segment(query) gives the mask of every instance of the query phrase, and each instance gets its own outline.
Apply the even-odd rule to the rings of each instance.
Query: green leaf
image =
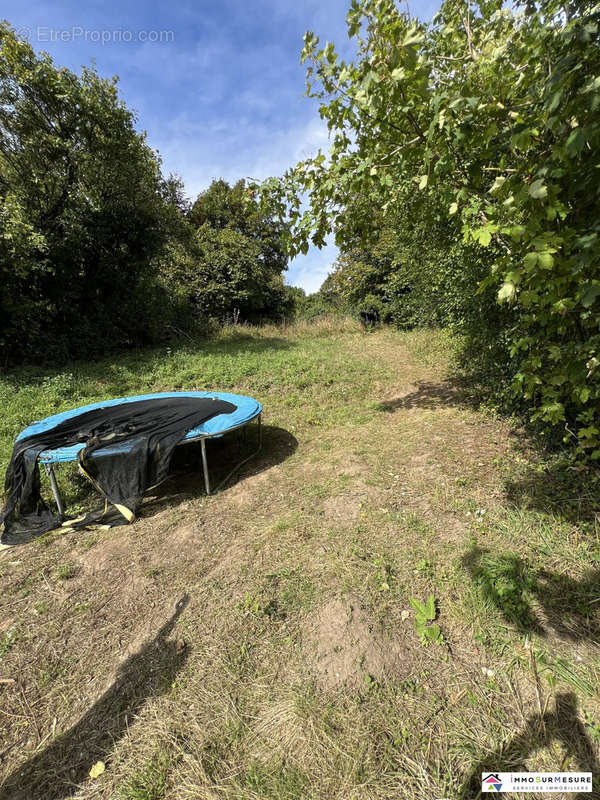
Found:
[[[403,47],[411,47],[419,45],[423,42],[424,38],[422,34],[418,32],[409,32],[403,41],[402,44]]]
[[[600,90],[600,76],[598,76],[593,79],[586,85],[582,91],[584,93]]]
[[[434,620],[436,616],[435,601],[433,594],[429,594],[425,604],[425,608],[426,618],[429,620]]]
[[[500,189],[506,181],[506,177],[504,176],[497,176],[492,186],[488,192],[493,193]]]
[[[419,616],[426,617],[425,605],[420,601],[415,598],[409,598],[409,601]]]
[[[422,175],[421,177],[420,175],[419,185],[419,189],[422,190],[427,187],[428,181],[428,176],[426,175]]]
[[[516,225],[511,227],[506,231],[511,238],[516,241],[520,241],[524,236],[527,232],[525,227],[521,225]]]
[[[507,301],[509,302],[513,300],[516,294],[516,289],[515,284],[511,281],[509,281],[504,283],[498,292],[498,301]]]
[[[426,638],[435,643],[440,641],[441,637],[441,630],[439,625],[436,624],[425,627],[423,633]]]
[[[600,284],[596,283],[587,283],[582,288],[580,295],[580,302],[584,307],[588,308],[592,306],[597,296],[600,295]]]
[[[535,199],[543,199],[547,197],[547,188],[544,184],[543,179],[539,179],[532,182],[528,189],[529,195]]]
[[[531,145],[532,135],[533,132],[529,130],[523,130],[516,134],[511,137],[510,141],[513,149],[521,151],[527,151]]]
[[[553,94],[550,102],[548,105],[547,109],[550,114],[557,110],[560,104],[562,96],[562,89],[557,91]]]
[[[450,216],[454,215],[457,213],[458,209],[458,204],[454,201],[450,206],[448,212]]]
[[[567,140],[566,145],[566,149],[568,154],[573,157],[578,155],[582,151],[585,146],[586,140],[585,134],[579,126],[572,131]]]
[[[491,232],[487,228],[483,228],[476,232],[476,237],[479,242],[482,246],[486,247],[490,244],[491,240]]]
[[[537,258],[539,266],[543,269],[551,269],[554,263],[554,259],[551,253],[546,251],[537,254]]]

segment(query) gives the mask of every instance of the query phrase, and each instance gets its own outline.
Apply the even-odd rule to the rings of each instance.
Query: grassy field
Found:
[[[15,435],[33,419],[86,402],[145,391],[216,388],[254,395],[264,403],[264,449],[221,493],[205,498],[194,452],[188,451],[176,475],[142,506],[140,519],[126,528],[48,534],[31,544],[0,551],[0,800],[72,798],[246,800],[388,800],[478,797],[482,770],[593,770],[598,777],[600,735],[600,546],[589,476],[542,458],[517,426],[477,407],[476,393],[452,378],[452,345],[441,332],[362,332],[349,322],[287,329],[231,330],[209,343],[132,354],[63,371],[21,370],[0,378],[0,466],[5,470]],[[83,480],[64,469],[60,477],[70,508],[79,509],[91,501]],[[216,473],[224,469],[238,443],[219,442],[209,453]]]

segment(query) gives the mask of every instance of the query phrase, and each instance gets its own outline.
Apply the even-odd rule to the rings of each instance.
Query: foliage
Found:
[[[189,207],[180,178],[161,175],[159,158],[135,129],[135,118],[118,97],[116,80],[103,80],[94,70],[84,69],[79,77],[68,70],[56,68],[48,54],[38,55],[4,23],[0,28],[0,332],[0,357],[6,364],[26,360],[62,360],[159,340],[191,330],[203,332],[211,321],[276,319],[293,316],[298,295],[284,286],[282,274],[288,264],[283,242],[284,226],[257,202],[242,180],[231,187],[223,180],[216,181]]]
[[[444,641],[438,624],[432,624],[436,618],[437,614],[434,597],[431,593],[425,602],[410,597],[410,602],[416,612],[415,617],[415,629],[421,640],[425,644],[432,642],[437,643]]]
[[[284,287],[284,312],[287,317],[303,316],[308,306],[308,298],[305,291],[302,288],[285,284]]]
[[[155,300],[149,264],[165,241],[172,212],[158,159],[134,128],[135,118],[118,98],[116,82],[101,79],[94,70],[84,69],[80,77],[65,69],[57,69],[48,54],[36,55],[29,44],[19,39],[5,22],[0,27],[0,300],[0,351],[4,360],[88,353],[149,338],[151,314],[147,312]]]
[[[195,318],[212,317],[222,320],[257,320],[263,318],[275,319],[292,312],[290,293],[284,289],[282,274],[287,267],[287,257],[283,243],[283,227],[268,210],[261,207],[241,179],[232,187],[223,179],[213,181],[207,190],[199,195],[187,217],[189,229],[177,246],[171,250],[161,270],[166,285],[176,287],[179,297],[188,303]]]
[[[506,333],[516,312],[514,307],[498,304],[494,287],[480,288],[488,272],[489,264],[478,245],[464,241],[456,215],[449,218],[443,205],[436,197],[405,192],[399,213],[374,214],[371,221],[372,231],[367,240],[361,240],[360,233],[351,229],[353,215],[349,213],[344,224],[346,232],[354,243],[349,249],[343,249],[334,270],[321,287],[320,294],[329,308],[392,324],[399,328],[426,327],[443,327],[460,334],[460,363],[468,369],[471,378],[492,388],[496,402],[517,410],[519,403],[511,387],[511,378],[515,372],[510,357],[510,345]]]
[[[477,248],[461,241],[460,229],[455,219],[450,219],[434,198],[415,198],[407,195],[403,199],[401,212],[394,216],[390,213],[376,215],[372,221],[374,232],[366,242],[358,239],[352,247],[343,250],[334,271],[323,286],[323,291],[332,292],[344,308],[358,308],[371,296],[371,303],[379,308],[381,319],[401,327],[426,326],[462,326],[482,303],[476,300],[478,283],[485,275],[485,267],[478,257]],[[485,299],[487,309],[496,302],[493,292],[487,292]],[[478,318],[473,324],[483,321]]]
[[[354,0],[347,18],[349,35],[356,40],[357,54],[353,63],[341,60],[331,42],[322,47],[314,33],[306,33],[302,59],[307,62],[307,92],[321,100],[320,113],[329,126],[332,145],[328,157],[322,153],[297,165],[280,180],[266,181],[262,191],[291,222],[290,251],[306,251],[310,242],[322,246],[329,230],[335,230],[338,243],[348,252],[355,244],[355,231],[369,239],[373,207],[398,220],[407,194],[429,196],[460,224],[464,241],[479,250],[484,273],[476,279],[480,291],[492,291],[509,310],[497,336],[505,339],[513,361],[514,386],[530,407],[531,417],[549,427],[562,426],[578,438],[579,450],[600,458],[600,410],[598,310],[600,306],[598,203],[595,156],[600,138],[600,48],[598,44],[598,6],[579,0],[564,5],[555,0],[524,4],[522,9],[502,8],[499,0],[447,0],[430,26],[402,15],[392,0]],[[304,194],[310,194],[309,210],[301,210]],[[433,218],[423,205],[424,224]]]

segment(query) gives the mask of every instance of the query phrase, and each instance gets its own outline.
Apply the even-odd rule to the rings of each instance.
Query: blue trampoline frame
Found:
[[[200,441],[201,447],[202,465],[206,494],[210,495],[211,491],[206,450],[206,439],[219,438],[232,431],[243,428],[256,418],[258,427],[258,448],[234,467],[213,491],[218,491],[240,467],[259,453],[262,446],[262,428],[261,424],[262,406],[255,398],[223,392],[194,392],[188,391],[147,394],[113,399],[86,405],[56,414],[31,424],[18,435],[17,440],[51,429],[66,420],[88,411],[142,400],[180,397],[215,398],[230,402],[236,406],[236,410],[228,414],[221,414],[214,416],[188,432],[179,445]],[[53,464],[77,461],[79,452],[86,446],[82,443],[78,442],[71,445],[43,451],[38,458],[39,463],[43,465],[48,476],[60,516],[64,517],[64,505],[57,485]],[[104,453],[113,453],[126,450],[126,445],[117,445],[113,448],[104,449]],[[102,451],[96,455],[91,457],[102,457]]]

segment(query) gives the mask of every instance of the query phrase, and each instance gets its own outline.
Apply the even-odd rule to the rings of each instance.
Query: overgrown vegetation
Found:
[[[161,177],[159,160],[134,128],[135,119],[118,98],[115,82],[102,79],[93,70],[84,69],[80,78],[66,69],[56,69],[48,55],[37,56],[29,44],[18,39],[5,22],[0,31],[0,359],[13,362],[42,357],[58,360],[152,339],[155,322],[154,310],[163,300],[153,276],[152,261],[167,239],[174,212],[169,196],[169,184]]]
[[[492,392],[500,377],[500,395],[507,405],[506,378],[511,382],[515,407],[525,403],[531,419],[549,432],[558,431],[584,455],[600,458],[598,359],[599,258],[598,197],[595,156],[600,138],[600,54],[597,5],[581,0],[564,4],[555,0],[505,7],[498,1],[446,0],[430,25],[411,19],[390,0],[353,0],[347,19],[349,36],[356,41],[356,59],[346,63],[329,41],[323,48],[312,31],[304,36],[308,94],[321,100],[320,115],[327,121],[332,141],[331,151],[300,163],[280,180],[267,181],[262,190],[290,223],[291,248],[302,252],[333,230],[344,253],[337,271],[324,289],[367,314],[405,324],[451,323],[467,336],[465,356],[480,373],[483,365]],[[310,195],[310,209],[301,211],[303,195]]]

